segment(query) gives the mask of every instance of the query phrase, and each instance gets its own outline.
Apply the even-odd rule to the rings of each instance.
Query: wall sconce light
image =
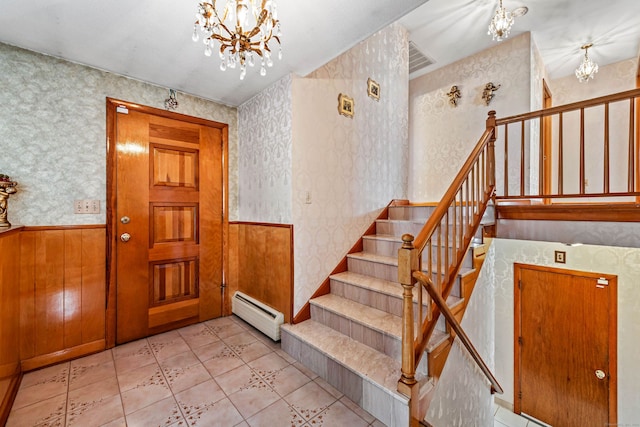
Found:
[[[169,89],[169,98],[165,99],[164,103],[165,105],[165,109],[171,111],[177,109],[177,108],[179,104],[177,100],[176,93],[176,91],[172,89]]]
[[[485,85],[483,92],[482,98],[485,102],[486,106],[489,106],[491,101],[494,97],[495,95],[495,91],[496,91],[502,86],[500,85],[495,85],[491,82],[490,82]]]
[[[461,97],[461,93],[457,85],[455,85],[451,87],[451,89],[447,94],[450,103],[453,107],[457,107],[457,103],[458,101]]]

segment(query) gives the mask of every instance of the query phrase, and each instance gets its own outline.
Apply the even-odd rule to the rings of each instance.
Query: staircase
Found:
[[[397,391],[401,368],[403,290],[398,281],[398,250],[402,244],[401,236],[406,233],[417,235],[433,210],[434,206],[389,206],[387,218],[375,220],[375,234],[362,236],[362,251],[347,255],[347,270],[330,276],[330,293],[310,299],[310,318],[296,325],[282,325],[282,349],[308,367],[364,409],[388,426],[406,426],[409,419],[408,398]],[[416,378],[420,385],[421,405],[428,403],[428,397],[444,365],[452,339],[447,326],[441,316],[426,349],[426,353],[417,369]],[[447,303],[459,321],[477,276],[473,263],[473,251],[481,252],[480,244],[472,244],[473,250],[469,250]],[[414,292],[414,317],[419,315],[417,294],[421,287],[415,287]],[[423,318],[429,310],[425,291],[423,306]],[[422,258],[428,257],[428,250],[424,250]]]

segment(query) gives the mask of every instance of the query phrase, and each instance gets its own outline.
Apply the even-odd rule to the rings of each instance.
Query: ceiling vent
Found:
[[[435,61],[422,53],[412,41],[409,41],[409,75],[417,71],[435,63]]]

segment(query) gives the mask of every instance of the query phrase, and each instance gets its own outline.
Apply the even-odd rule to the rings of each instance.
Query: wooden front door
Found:
[[[515,283],[515,413],[524,413],[553,426],[572,427],[613,425],[616,421],[616,367],[617,301],[616,296],[617,276],[528,265],[516,264],[514,269]]]
[[[124,105],[117,108],[115,115],[115,203],[112,215],[115,251],[116,321],[116,343],[122,343],[174,328],[220,316],[222,305],[223,231],[223,130],[219,127],[209,126],[198,120],[194,123],[187,118],[162,112],[164,117],[152,109],[136,109]]]

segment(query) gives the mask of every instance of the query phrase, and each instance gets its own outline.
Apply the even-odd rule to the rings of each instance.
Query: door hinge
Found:
[[[518,289],[522,289],[522,283],[520,278],[518,281]]]
[[[523,340],[521,336],[519,337],[518,338],[518,343],[521,347],[523,344]]]
[[[518,392],[518,399],[520,399],[521,401],[522,397],[522,392],[520,392],[522,391]]]

